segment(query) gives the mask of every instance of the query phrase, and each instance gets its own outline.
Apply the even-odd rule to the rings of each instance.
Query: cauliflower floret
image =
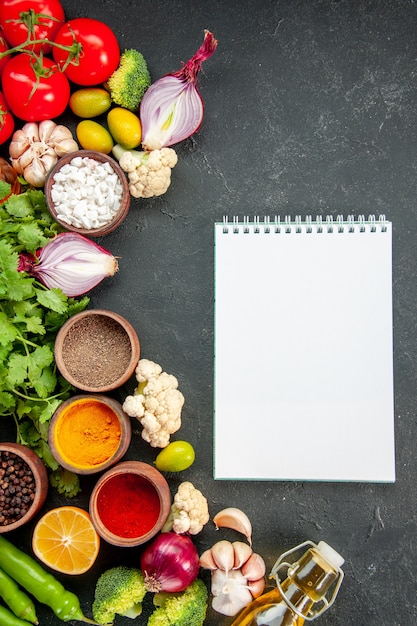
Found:
[[[171,181],[171,170],[177,164],[178,158],[176,152],[171,148],[166,147],[156,150],[147,151],[129,150],[125,150],[118,143],[113,149],[113,154],[119,161],[120,167],[128,174],[130,194],[134,197],[140,197],[147,198],[164,194],[170,185]]]
[[[123,409],[129,416],[138,418],[143,428],[141,437],[153,447],[165,448],[170,440],[170,435],[176,432],[181,427],[181,412],[185,400],[183,395],[178,389],[178,381],[176,377],[163,371],[160,365],[147,359],[140,359],[136,368],[135,375],[139,384],[132,395],[127,396],[123,403]]]
[[[165,532],[171,530],[179,534],[188,532],[192,535],[198,534],[210,519],[207,500],[203,494],[189,481],[180,483],[171,508],[170,514],[163,528]]]
[[[143,396],[139,395],[130,395],[125,398],[123,405],[123,409],[129,416],[133,417],[140,418],[144,415]]]

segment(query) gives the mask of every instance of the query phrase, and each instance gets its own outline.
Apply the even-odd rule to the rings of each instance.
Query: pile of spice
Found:
[[[128,334],[116,320],[98,315],[90,315],[81,319],[70,328],[63,342],[62,349],[62,358],[68,371],[75,380],[90,388],[99,388],[112,384],[123,376],[129,366],[131,357],[131,342]]]
[[[115,454],[119,447],[121,436],[121,426],[115,411],[103,401],[93,398],[82,398],[70,403],[63,411],[58,420],[55,431],[55,445],[60,454],[65,461],[75,467],[90,469],[103,464]]]
[[[7,526],[20,520],[29,510],[34,500],[36,487],[34,475],[28,464],[18,455],[9,451],[0,451],[0,526]]]
[[[97,510],[102,522],[110,532],[119,537],[130,538],[141,537],[152,529],[158,520],[160,512],[160,503],[158,494],[152,484],[145,478],[132,473],[116,475],[105,482],[100,490],[97,501]]]

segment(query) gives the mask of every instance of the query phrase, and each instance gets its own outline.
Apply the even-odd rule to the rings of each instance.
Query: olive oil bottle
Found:
[[[232,626],[302,626],[306,620],[311,621],[320,615],[333,604],[343,578],[341,567],[345,560],[332,548],[326,543],[322,541],[317,545],[308,541],[284,553],[275,564],[271,572],[271,578],[275,576],[277,587],[254,599],[233,621]],[[285,560],[289,555],[293,555],[300,550],[304,551],[296,562],[289,562]],[[278,572],[283,568],[287,568],[286,578],[281,582]],[[330,600],[325,597],[332,592]]]

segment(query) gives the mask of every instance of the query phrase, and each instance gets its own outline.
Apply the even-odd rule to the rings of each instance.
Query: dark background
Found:
[[[186,0],[141,2],[136,0],[63,0],[67,18],[86,16],[101,19],[113,27],[122,48],[135,47],[145,55],[153,80],[180,67],[200,47],[206,27],[220,41],[216,52],[204,65],[198,79],[205,104],[205,117],[200,132],[176,147],[179,158],[168,193],[158,199],[134,200],[123,226],[99,241],[120,259],[120,272],[91,292],[91,307],[112,309],[128,318],[140,336],[142,356],[160,363],[166,371],[176,375],[186,399],[182,427],[176,438],[188,439],[196,448],[196,463],[180,476],[169,477],[173,493],[180,480],[191,480],[207,497],[212,516],[227,505],[243,508],[252,520],[254,547],[266,560],[268,571],[281,553],[307,539],[327,541],[345,557],[345,579],[335,605],[318,621],[325,626],[412,626],[417,618],[416,448],[416,422],[416,158],[417,4],[412,0],[280,0]],[[216,482],[213,478],[212,449],[213,405],[213,223],[226,215],[384,215],[393,222],[394,365],[397,479],[395,484],[252,482]],[[138,562],[140,549],[117,549],[103,543],[99,558],[90,573],[77,578],[61,577],[62,582],[80,595],[84,612],[90,617],[95,581],[103,569],[113,564]],[[153,462],[157,452],[142,441],[138,427],[126,458]],[[200,552],[220,538],[241,538],[231,532],[216,533],[211,521],[197,539]],[[82,479],[83,493],[71,502],[87,508],[89,492],[96,479]],[[251,334],[246,337],[248,393],[261,394],[263,390],[251,389]],[[9,537],[23,547],[29,547],[31,527]],[[320,454],[320,434],[311,424],[311,455]],[[59,622],[46,607],[38,609],[42,626]],[[210,609],[206,625],[229,624]],[[286,441],[285,430],[275,449],[290,445],[297,455],[297,441]],[[115,395],[122,399],[133,390],[133,381]],[[65,503],[51,493],[47,507]],[[129,619],[117,619],[116,624],[132,624]],[[73,117],[63,117],[75,129]]]

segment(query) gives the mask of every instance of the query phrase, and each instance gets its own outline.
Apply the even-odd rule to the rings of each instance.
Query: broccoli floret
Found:
[[[116,566],[105,571],[99,578],[96,585],[95,596],[92,607],[93,616],[95,621],[100,624],[112,624],[117,614],[132,618],[140,615],[142,608],[142,602],[146,592],[143,574],[139,569],[122,566]]]
[[[118,67],[109,78],[107,82],[107,87],[114,103],[131,111],[137,111],[141,100],[145,92],[151,83],[151,77],[145,60],[142,54],[134,49],[128,49],[123,52],[120,58]]]
[[[154,595],[154,603],[157,608],[153,612],[148,620],[147,626],[202,626],[205,620],[208,603],[208,591],[206,585],[201,579],[196,579],[182,593],[174,593],[160,592]]]

